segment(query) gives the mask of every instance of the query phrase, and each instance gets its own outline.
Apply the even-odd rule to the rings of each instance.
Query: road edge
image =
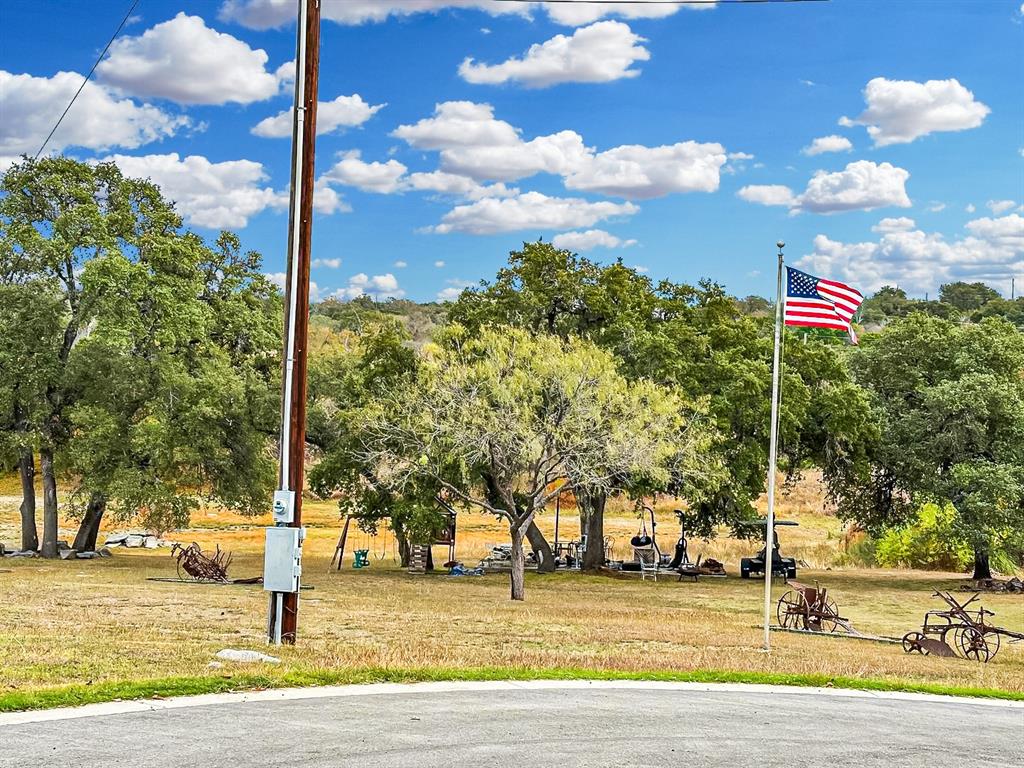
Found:
[[[1024,709],[1024,702],[1004,700],[895,691],[876,691],[859,689],[739,683],[713,683],[670,681],[617,680],[543,680],[439,681],[411,683],[376,683],[258,690],[171,697],[166,699],[151,699],[94,703],[75,707],[0,713],[0,727],[92,717],[221,705],[386,695],[418,695],[436,693],[517,690],[595,690],[624,689],[675,692],[823,696],[838,698],[854,698]]]

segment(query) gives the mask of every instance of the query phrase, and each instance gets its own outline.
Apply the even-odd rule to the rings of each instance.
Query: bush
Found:
[[[916,521],[904,527],[889,529],[877,541],[874,554],[876,564],[883,567],[907,567],[940,570],[964,570],[973,560],[973,551],[967,544],[955,541],[951,534],[951,526],[956,512],[950,507],[940,507],[935,504],[925,504],[918,512]]]

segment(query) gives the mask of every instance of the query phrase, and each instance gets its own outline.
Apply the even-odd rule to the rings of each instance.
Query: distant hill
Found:
[[[444,323],[447,313],[446,305],[434,302],[420,303],[404,299],[390,299],[383,301],[376,301],[369,297],[364,296],[347,301],[329,299],[315,304],[311,309],[311,323],[325,327],[333,331],[349,331],[358,333],[369,318],[376,315],[388,315],[398,318],[409,332],[415,345],[419,346],[429,341],[435,328]]]

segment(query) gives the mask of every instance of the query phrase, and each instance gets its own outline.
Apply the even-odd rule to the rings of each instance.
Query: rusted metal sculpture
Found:
[[[232,557],[231,553],[220,550],[218,544],[213,555],[209,556],[203,553],[199,545],[194,542],[187,546],[175,542],[172,547],[171,555],[176,558],[178,575],[181,580],[186,580],[186,577],[199,581],[228,582],[227,570],[230,564]]]
[[[813,588],[790,579],[787,584],[791,587],[780,599],[777,606],[778,624],[784,628],[820,632],[836,632],[841,629],[849,634],[857,634],[848,620],[839,615],[836,602],[828,596],[828,590],[816,583]]]
[[[979,592],[962,604],[948,592],[936,591],[933,596],[942,598],[948,604],[949,610],[935,610],[926,612],[921,631],[908,632],[902,639],[904,651],[947,657],[959,657],[980,662],[987,662],[996,655],[1001,645],[1001,637],[1007,637],[1010,643],[1024,641],[1024,633],[1015,632],[987,623],[986,617],[995,616],[993,612],[986,610],[979,604],[976,610],[967,610],[980,596]]]

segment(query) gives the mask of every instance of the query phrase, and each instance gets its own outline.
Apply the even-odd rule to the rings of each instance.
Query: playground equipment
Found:
[[[790,588],[780,599],[777,606],[777,616],[780,627],[791,629],[798,629],[819,632],[835,632],[841,628],[849,634],[857,634],[848,620],[839,615],[837,604],[828,594],[828,590],[817,583],[813,588],[794,581],[788,581]]]
[[[377,525],[377,529],[372,535],[368,532],[364,532],[364,547],[354,550],[353,568],[363,568],[370,566],[370,551],[376,560],[383,561],[387,556],[387,532],[381,532],[381,525],[390,530],[390,520],[380,520]],[[455,563],[456,514],[453,510],[447,509],[444,529],[435,539],[426,544],[422,544],[421,556],[424,563],[424,570],[434,567],[429,547],[436,545],[449,547],[445,564],[446,569],[452,567]],[[342,569],[350,525],[353,519],[353,515],[347,515],[331,561],[332,566],[336,565],[337,571]],[[392,557],[398,559],[398,543],[392,532]]]
[[[630,543],[634,553],[633,570],[642,570],[643,566],[652,567],[662,566],[663,556],[657,542],[655,513],[652,507],[644,505],[643,510],[650,519],[650,534],[647,528],[647,516],[641,514],[641,522],[636,535],[631,538]],[[622,570],[626,570],[626,562]]]
[[[740,571],[741,578],[748,579],[753,575],[764,576],[767,559],[767,519],[761,520],[745,524],[751,526],[762,526],[765,530],[765,545],[758,554],[751,558],[741,558]],[[797,572],[797,567],[795,558],[780,556],[778,534],[776,530],[773,534],[771,558],[771,568],[773,576],[780,576],[786,579],[795,579]],[[796,521],[776,520],[773,526],[798,526]]]
[[[985,618],[996,614],[978,605],[976,610],[967,610],[970,605],[980,598],[980,593],[975,593],[973,597],[962,604],[948,592],[936,591],[932,596],[941,598],[948,606],[948,610],[935,610],[926,612],[921,631],[908,632],[902,639],[904,651],[946,657],[959,657],[980,662],[987,662],[999,652],[1002,637],[1007,637],[1010,642],[1024,642],[1024,634],[988,624]]]

